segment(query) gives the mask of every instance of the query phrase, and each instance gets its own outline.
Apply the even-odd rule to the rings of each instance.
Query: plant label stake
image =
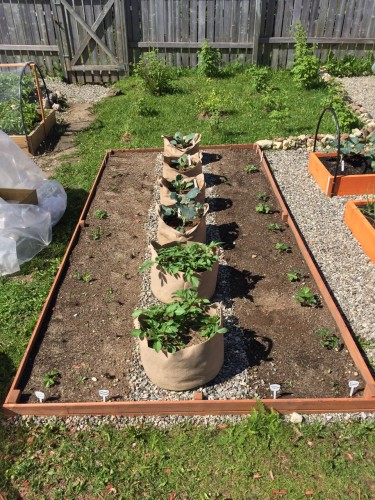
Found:
[[[276,399],[277,397],[277,393],[280,389],[282,387],[278,384],[271,384],[270,386],[270,390],[271,390],[273,395],[273,399]]]
[[[109,395],[109,390],[102,389],[98,391],[100,397],[102,397],[102,401],[105,402],[106,402],[106,399]]]
[[[350,389],[350,393],[349,397],[352,397],[354,393],[355,388],[356,388],[359,386],[359,382],[355,380],[352,380],[348,382],[348,384]]]
[[[45,394],[43,392],[39,391],[35,391],[35,395],[37,398],[40,404],[41,403],[42,403],[45,398]]]
[[[344,160],[342,160],[341,163],[341,171],[344,172]]]

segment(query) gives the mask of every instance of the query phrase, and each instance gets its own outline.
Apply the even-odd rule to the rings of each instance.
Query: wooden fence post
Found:
[[[252,61],[253,65],[258,63],[258,49],[261,23],[262,1],[263,0],[256,0],[255,11],[254,23],[253,36],[253,44]]]

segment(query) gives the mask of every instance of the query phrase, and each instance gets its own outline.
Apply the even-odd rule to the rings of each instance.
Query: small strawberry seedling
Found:
[[[272,213],[272,209],[273,207],[272,203],[260,203],[255,207],[256,212],[261,213],[268,214]]]
[[[60,376],[59,372],[55,370],[51,370],[49,371],[43,375],[43,383],[46,388],[53,387],[55,384],[56,386],[57,380]]]
[[[329,350],[339,350],[341,346],[340,340],[331,330],[324,328],[322,328],[315,331],[315,335],[320,338],[320,344],[324,347]]]
[[[298,280],[300,280],[302,276],[302,272],[298,270],[294,270],[288,273],[287,272],[287,277],[290,282],[300,281]]]
[[[247,173],[253,173],[258,172],[258,168],[254,165],[253,164],[249,164],[244,167],[244,171]]]
[[[268,229],[274,231],[281,231],[282,229],[282,228],[281,224],[277,223],[269,223],[267,226]]]
[[[100,239],[103,233],[102,227],[99,224],[98,228],[94,229],[91,233],[91,239],[95,241]]]
[[[291,248],[285,243],[276,243],[275,247],[278,252],[281,253],[289,253],[291,252]]]
[[[263,192],[257,193],[257,198],[261,201],[267,201],[269,198],[267,194]]]
[[[318,305],[318,301],[316,297],[310,289],[309,287],[305,286],[301,288],[301,289],[293,298],[303,306],[308,306],[310,307]]]
[[[108,214],[105,210],[97,209],[94,213],[95,217],[97,217],[99,219],[106,219],[108,218]]]

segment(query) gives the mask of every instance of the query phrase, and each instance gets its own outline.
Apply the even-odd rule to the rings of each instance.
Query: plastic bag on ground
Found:
[[[0,276],[14,273],[19,270],[21,264],[31,259],[39,252],[51,243],[52,235],[52,227],[60,220],[66,209],[67,203],[67,196],[61,184],[54,180],[48,180],[39,168],[7,135],[0,131],[0,188],[37,189],[38,205],[31,205],[10,203],[0,198]]]

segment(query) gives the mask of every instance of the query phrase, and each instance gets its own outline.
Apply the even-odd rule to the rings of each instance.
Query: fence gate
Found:
[[[86,83],[116,81],[120,75],[128,74],[128,61],[127,38],[124,7],[123,0],[66,0],[51,0],[52,9],[55,22],[60,61],[65,76],[71,82]]]

